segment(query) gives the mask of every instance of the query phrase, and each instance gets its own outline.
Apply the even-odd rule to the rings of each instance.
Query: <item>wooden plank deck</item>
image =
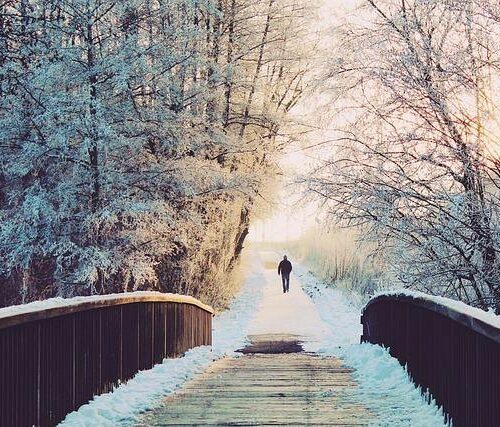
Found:
[[[345,368],[338,359],[306,353],[290,353],[288,354],[250,354],[237,358],[225,358],[214,363],[208,370],[189,381],[179,391],[164,399],[160,407],[144,415],[138,426],[176,425],[333,425],[367,425],[371,416],[362,403],[356,400],[356,384],[351,376],[352,370]]]

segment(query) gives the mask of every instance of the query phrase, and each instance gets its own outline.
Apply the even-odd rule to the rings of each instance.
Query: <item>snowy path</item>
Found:
[[[63,424],[72,426],[115,425],[131,425],[147,421],[144,425],[154,424],[154,414],[168,414],[168,401],[183,396],[194,405],[193,384],[205,384],[209,388],[214,386],[214,377],[230,379],[238,374],[235,367],[241,370],[240,381],[247,380],[255,395],[269,396],[269,387],[274,388],[272,374],[296,387],[287,401],[294,401],[311,421],[311,407],[329,417],[342,419],[340,401],[345,408],[357,408],[363,412],[363,423],[371,425],[392,425],[443,426],[443,416],[435,405],[428,405],[398,362],[380,347],[366,344],[359,345],[361,330],[359,309],[350,305],[340,292],[325,286],[295,262],[291,280],[290,293],[283,295],[276,267],[279,257],[273,252],[249,253],[247,278],[241,291],[228,310],[214,318],[213,348],[202,347],[189,351],[183,358],[166,360],[149,371],[139,373],[136,377],[113,392],[101,396],[68,416]],[[317,355],[242,355],[234,351],[248,345],[247,336],[258,341],[259,337],[297,337],[304,342],[304,349]],[[209,401],[214,409],[230,395],[237,398],[235,408],[241,412],[257,410],[253,401],[234,394],[230,384],[220,389],[219,397],[223,398],[226,389],[225,399]],[[261,358],[264,382],[247,375],[246,361],[251,362]],[[292,358],[295,369],[284,369],[280,358]],[[330,375],[339,367],[344,366],[341,378]],[[310,360],[325,360],[331,365],[331,369],[325,367],[321,361],[318,366]],[[234,412],[228,412],[225,422],[234,422]],[[202,405],[198,405],[202,415],[209,410]],[[279,405],[273,408],[274,414],[279,413]]]
[[[277,275],[276,263],[277,255],[272,252],[261,252],[259,257],[263,260],[264,271],[262,275],[265,280],[260,304],[248,332],[250,336],[263,335],[291,335],[298,336],[304,342],[306,351],[316,351],[328,333],[329,327],[321,318],[312,300],[305,294],[295,276],[292,274],[290,285],[290,292],[283,294],[280,276]]]

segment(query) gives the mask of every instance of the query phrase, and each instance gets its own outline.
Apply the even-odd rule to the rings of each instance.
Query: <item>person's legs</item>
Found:
[[[282,279],[283,291],[284,294],[286,291],[286,277],[283,273],[282,275]]]
[[[286,292],[289,292],[289,285],[290,279],[290,275],[286,275],[285,277],[286,285]]]

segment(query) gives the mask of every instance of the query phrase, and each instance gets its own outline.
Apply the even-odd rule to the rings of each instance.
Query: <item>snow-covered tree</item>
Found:
[[[217,304],[217,288],[234,264],[246,235],[253,203],[273,168],[273,159],[278,150],[277,131],[285,113],[301,94],[301,73],[305,66],[304,55],[284,34],[284,28],[294,18],[304,21],[297,2],[274,0],[266,3],[237,0],[128,0],[112,3],[102,0],[10,0],[0,5],[0,203],[0,273],[5,303],[55,295],[93,294],[136,289],[156,289],[208,295]],[[275,67],[274,77],[269,77],[269,67]]]
[[[328,73],[330,89],[335,96],[330,109],[336,123],[335,154],[318,167],[309,183],[311,190],[328,203],[331,213],[345,224],[365,227],[368,237],[382,243],[390,254],[392,269],[399,281],[406,286],[457,298],[484,308],[500,308],[499,220],[498,127],[494,117],[499,104],[495,84],[499,76],[498,51],[494,48],[500,27],[495,14],[498,9],[493,2],[455,1],[367,0],[356,16],[337,33],[338,40]]]

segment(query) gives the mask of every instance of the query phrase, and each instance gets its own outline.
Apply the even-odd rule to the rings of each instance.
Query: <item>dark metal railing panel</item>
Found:
[[[35,379],[36,381],[38,357],[37,353],[32,351],[32,342],[37,343],[39,338],[38,329],[35,325],[31,325],[27,328],[16,327],[6,331],[0,337],[0,347],[2,354],[0,358],[0,425],[32,425],[36,423],[35,413],[29,413],[29,409],[37,399],[37,388],[29,388]],[[6,379],[12,375],[18,378],[17,382],[11,386]]]
[[[167,335],[166,337],[167,329],[167,304],[155,303],[154,306],[154,326],[153,349],[153,360],[155,364],[160,363],[167,355]]]
[[[154,311],[153,304],[137,304],[139,329],[138,342],[138,370],[144,370],[151,369],[153,365],[152,348],[153,342],[153,330],[154,318],[153,320]]]
[[[74,388],[73,361],[74,357],[73,334],[73,323],[70,319],[63,321],[54,318],[40,323],[39,360],[40,379],[38,383],[40,404],[39,419],[39,425],[53,425],[63,418],[66,413],[72,411],[72,404]]]
[[[383,294],[371,299],[366,306],[364,312],[373,304],[379,305],[385,302],[396,301],[399,303],[408,303],[413,306],[417,306],[449,318],[495,341],[500,344],[500,326],[498,322],[493,323],[489,320],[485,320],[483,315],[488,315],[481,310],[470,307],[463,304],[463,306],[468,308],[467,312],[447,305],[441,304],[430,297],[430,299],[426,299],[424,294],[414,296],[402,294],[392,293],[387,295]],[[483,314],[475,317],[474,312]]]
[[[122,310],[119,306],[100,310],[101,327],[100,332],[101,358],[101,374],[102,392],[108,392],[118,385],[119,381],[122,377],[122,329]],[[78,406],[82,404],[80,400]]]
[[[25,324],[18,315],[14,322],[5,316],[1,317],[0,339],[0,426],[49,426],[57,424],[68,413],[76,409],[97,395],[110,391],[120,383],[131,378],[140,370],[149,369],[167,357],[176,357],[192,347],[211,344],[211,322],[213,311],[207,311],[202,304],[194,304],[188,297],[184,303],[182,298],[138,301],[136,297],[133,301],[124,304],[90,305],[84,310],[72,306],[66,314],[61,306],[57,308],[57,316],[50,312],[48,318],[43,319],[40,313],[27,315]]]
[[[372,300],[365,308],[362,316],[363,332],[362,341],[382,345],[389,348],[391,355],[397,358],[402,365],[406,365],[413,380],[424,390],[429,390],[438,405],[442,406],[448,418],[452,418],[455,426],[498,426],[500,421],[500,344],[496,339],[499,335],[494,326],[479,319],[468,319],[466,313],[456,312],[450,307],[438,307],[438,304],[403,296],[381,296]]]

